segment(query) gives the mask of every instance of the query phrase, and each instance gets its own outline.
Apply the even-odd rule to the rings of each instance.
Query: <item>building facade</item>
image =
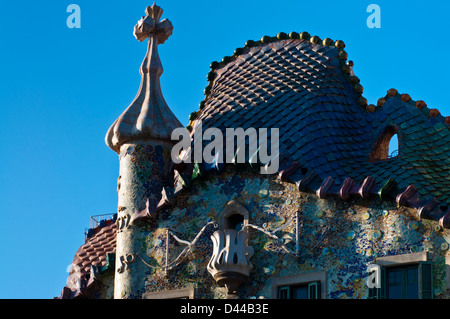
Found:
[[[162,70],[157,48],[172,34],[172,25],[168,19],[161,20],[162,9],[153,4],[135,27],[134,34],[139,41],[148,40],[148,52],[141,67],[142,83],[136,98],[111,127],[106,136],[106,144],[119,155],[118,210],[111,219],[104,219],[89,230],[85,242],[75,254],[72,271],[60,298],[205,298],[343,299],[392,298],[416,299],[447,298],[450,285],[449,267],[450,189],[449,133],[450,117],[445,117],[422,101],[391,88],[374,106],[363,97],[363,89],[348,60],[344,42],[293,32],[247,42],[221,61],[212,63],[205,94],[198,111],[191,113],[188,129],[193,149],[187,149],[174,161],[172,131],[183,126],[164,101],[159,82]],[[187,154],[194,149],[196,139],[212,129],[218,129],[236,152],[240,149],[251,150],[252,138],[236,141],[226,128],[240,129],[248,133],[250,129],[278,128],[279,145],[270,150],[279,166],[275,174],[264,174],[260,168],[269,165],[260,161],[256,153],[246,152],[243,161],[222,162],[217,155],[213,161],[186,161]],[[389,141],[398,135],[398,153],[389,155]],[[214,141],[203,140],[201,151],[207,149]]]

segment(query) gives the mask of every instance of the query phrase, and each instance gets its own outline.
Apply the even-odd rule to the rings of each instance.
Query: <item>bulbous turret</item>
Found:
[[[172,33],[172,24],[166,19],[159,21],[162,14],[162,9],[155,5],[146,8],[146,16],[141,18],[134,28],[134,36],[141,42],[148,38],[148,50],[140,69],[142,78],[140,88],[137,95],[131,104],[119,117],[110,128],[105,139],[108,146],[119,154],[120,166],[118,182],[118,208],[116,250],[116,270],[114,293],[116,298],[139,298],[144,288],[144,281],[139,280],[145,272],[145,266],[141,263],[134,262],[146,235],[145,228],[149,219],[155,220],[155,213],[162,196],[162,192],[165,187],[173,187],[173,175],[171,171],[171,149],[174,144],[171,140],[172,131],[182,125],[167,105],[161,92],[160,79],[163,70],[158,53],[158,45],[165,42]]]

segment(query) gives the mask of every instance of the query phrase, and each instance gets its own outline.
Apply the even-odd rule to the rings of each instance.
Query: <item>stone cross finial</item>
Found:
[[[161,21],[159,21],[162,15],[163,11],[161,8],[154,3],[152,6],[148,6],[145,11],[147,15],[142,17],[138,22],[134,28],[134,35],[140,42],[144,41],[147,37],[156,36],[158,43],[156,44],[162,44],[172,35],[173,27],[171,23],[168,19],[164,19]]]

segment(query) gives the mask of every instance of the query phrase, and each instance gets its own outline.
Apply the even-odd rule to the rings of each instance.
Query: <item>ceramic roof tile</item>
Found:
[[[90,237],[86,239],[85,243],[79,248],[74,257],[72,264],[73,265],[71,273],[69,275],[69,279],[73,272],[78,271],[79,276],[77,279],[83,281],[87,281],[89,275],[91,270],[91,266],[105,266],[107,263],[107,255],[110,253],[115,253],[116,237],[116,225],[114,220],[107,220],[104,227],[98,227],[94,229],[94,234]],[[73,290],[77,288],[74,282],[70,283],[69,282],[67,287]]]

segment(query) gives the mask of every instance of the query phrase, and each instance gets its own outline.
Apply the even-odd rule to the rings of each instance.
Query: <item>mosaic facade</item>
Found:
[[[271,238],[263,232],[251,228],[249,243],[255,250],[251,260],[253,267],[248,280],[238,291],[239,298],[272,298],[272,280],[277,277],[326,271],[326,298],[368,298],[367,267],[380,257],[425,252],[433,263],[434,285],[434,298],[444,297],[446,290],[446,259],[449,237],[448,231],[440,229],[436,222],[418,219],[415,211],[409,208],[398,208],[396,203],[373,199],[368,200],[358,199],[348,201],[321,199],[314,195],[300,192],[293,185],[279,181],[276,177],[263,178],[254,174],[249,170],[237,172],[230,167],[225,175],[212,175],[196,183],[189,192],[177,198],[177,207],[160,212],[156,228],[150,229],[141,244],[143,253],[141,257],[150,265],[145,273],[137,275],[145,284],[146,293],[192,286],[196,289],[195,298],[226,298],[225,289],[218,286],[206,269],[212,253],[212,244],[209,237],[215,229],[213,224],[203,233],[195,246],[176,267],[165,273],[167,229],[180,238],[190,242],[209,221],[218,221],[228,201],[236,200],[250,212],[249,222],[271,232],[290,221],[290,225],[276,234],[279,240]],[[300,233],[300,256],[292,255],[295,248],[295,222],[291,221],[297,211],[301,212]],[[169,251],[169,262],[175,259],[185,246],[170,238]]]

